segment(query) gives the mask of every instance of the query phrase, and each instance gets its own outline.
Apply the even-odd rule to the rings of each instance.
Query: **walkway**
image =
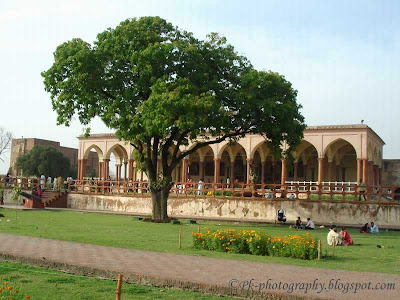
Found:
[[[247,289],[246,280],[254,279],[251,289],[255,291],[262,290],[266,292],[278,292],[277,284],[281,282],[281,289],[290,289],[290,283],[304,283],[298,286],[299,289],[309,282],[309,289],[306,294],[304,290],[295,290],[292,294],[300,296],[316,296],[321,298],[338,299],[383,299],[387,300],[400,298],[400,275],[334,270],[251,262],[190,256],[102,246],[24,236],[0,233],[0,255],[11,255],[17,257],[27,258],[108,271],[121,272],[126,276],[134,274],[154,279],[159,282],[166,281],[188,282],[205,286],[213,286],[228,287],[232,278],[231,287],[237,287],[241,281]],[[370,288],[383,283],[395,283],[395,290],[362,290],[343,293],[344,284],[349,283],[364,284],[365,288],[371,281]],[[330,281],[332,287],[335,285],[343,290],[329,288]],[[325,284],[325,289],[321,292],[321,284]]]

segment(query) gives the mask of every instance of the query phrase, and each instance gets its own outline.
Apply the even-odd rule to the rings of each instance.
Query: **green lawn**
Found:
[[[127,248],[220,258],[292,265],[360,271],[400,274],[400,232],[383,232],[379,235],[361,234],[355,229],[348,230],[356,243],[361,244],[360,246],[336,247],[335,257],[331,257],[332,250],[326,245],[326,235],[330,229],[317,229],[311,233],[323,241],[323,255],[328,249],[328,257],[323,260],[304,261],[299,259],[257,256],[249,255],[215,252],[204,250],[197,250],[192,247],[192,232],[197,230],[197,225],[187,224],[178,225],[149,223],[141,221],[134,221],[132,217],[128,216],[105,214],[86,213],[70,211],[49,210],[43,211],[18,211],[18,224],[15,224],[15,210],[1,209],[6,218],[0,218],[0,232],[3,232],[55,239],[94,244]],[[304,232],[290,229],[288,225],[264,225],[212,222],[199,222],[203,231],[206,227],[212,229],[233,228],[260,229],[272,235],[282,236],[297,233],[304,234]],[[182,227],[182,249],[178,249],[178,232]],[[385,248],[377,248],[377,244],[385,246]],[[391,244],[395,248],[387,248]]]
[[[81,299],[79,300],[115,299],[116,285],[115,281],[87,277],[76,275],[67,274],[60,272],[28,266],[10,263],[0,261],[0,289],[4,286],[4,282],[8,282],[8,286],[14,287],[12,291],[19,290],[18,295],[13,294],[13,299],[26,299],[25,296],[30,296],[32,300],[38,299],[43,300],[60,300]],[[125,300],[128,299],[172,299],[221,299],[208,294],[204,294],[196,292],[183,291],[178,289],[160,288],[123,283],[121,298]],[[0,294],[0,299],[9,293],[3,290]],[[231,298],[222,298],[225,299],[233,299]],[[14,297],[18,296],[21,298]]]

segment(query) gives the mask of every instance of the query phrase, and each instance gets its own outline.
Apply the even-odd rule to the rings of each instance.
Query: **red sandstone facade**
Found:
[[[18,157],[26,154],[35,146],[49,146],[54,148],[61,152],[64,156],[68,158],[71,166],[77,166],[78,162],[78,149],[66,147],[61,146],[59,142],[40,139],[34,138],[23,138],[19,139],[13,139],[11,147],[10,170],[10,175],[15,176],[23,175],[21,170],[18,170],[15,166],[16,161]],[[98,172],[98,157],[95,153],[91,153],[88,157],[88,167],[96,169],[96,172]]]

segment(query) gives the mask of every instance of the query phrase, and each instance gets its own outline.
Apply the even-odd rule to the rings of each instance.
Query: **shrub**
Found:
[[[206,234],[193,232],[193,240],[195,248],[200,249],[212,250],[221,252],[260,255],[265,255],[283,257],[288,257],[304,259],[316,259],[318,255],[317,244],[317,240],[307,233],[303,236],[299,235],[291,235],[283,237],[272,237],[261,231],[250,230],[240,229],[242,230],[228,229],[215,231],[207,230]]]

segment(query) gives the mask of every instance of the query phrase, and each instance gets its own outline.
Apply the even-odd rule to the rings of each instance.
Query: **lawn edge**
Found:
[[[290,300],[308,300],[312,299],[317,300],[328,299],[326,298],[314,297],[283,294],[282,293],[260,292],[249,291],[222,286],[169,279],[159,277],[123,272],[124,277],[123,282],[141,285],[149,285],[157,287],[163,287],[176,288],[188,291],[215,295],[216,296],[224,296],[244,298],[259,299]],[[5,254],[0,252],[0,260],[5,262],[21,264],[30,266],[43,268],[66,273],[96,278],[111,280],[117,280],[119,272],[112,271],[104,269],[100,269],[63,263],[47,260],[41,260],[28,257]]]

